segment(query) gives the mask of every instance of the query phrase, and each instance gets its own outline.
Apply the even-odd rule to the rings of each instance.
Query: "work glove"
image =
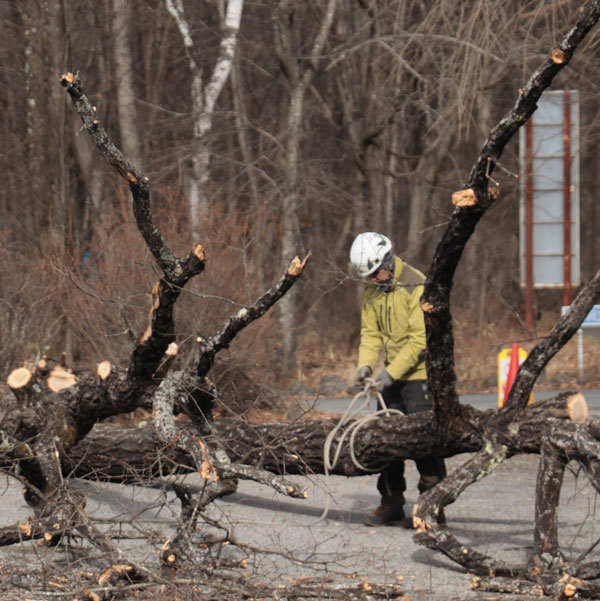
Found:
[[[382,370],[376,377],[376,381],[377,389],[379,393],[383,393],[387,389],[392,386],[394,381],[392,377],[386,370]]]
[[[371,367],[367,366],[362,366],[357,370],[354,381],[354,385],[358,387],[363,386],[365,379],[371,376],[372,372]]]

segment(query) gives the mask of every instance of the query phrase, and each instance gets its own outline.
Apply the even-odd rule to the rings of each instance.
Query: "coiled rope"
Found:
[[[382,396],[377,387],[377,382],[371,378],[366,378],[364,382],[364,388],[356,394],[337,424],[326,437],[323,451],[324,473],[327,482],[331,471],[335,469],[345,441],[349,435],[349,451],[352,462],[359,469],[368,473],[380,472],[386,465],[376,468],[367,468],[358,461],[354,449],[354,443],[357,432],[366,424],[383,415],[405,415],[401,410],[387,408]],[[360,419],[353,421],[357,415],[366,408],[370,409],[370,405],[373,398],[377,400],[377,405],[381,408]],[[331,497],[328,486],[326,503],[322,513],[316,521],[310,525],[315,525],[324,520],[329,512]],[[351,425],[343,431],[338,441],[332,459],[331,452],[334,441],[341,429],[352,421]]]

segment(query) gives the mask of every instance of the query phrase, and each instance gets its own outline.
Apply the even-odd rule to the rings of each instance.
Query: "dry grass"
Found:
[[[498,353],[505,348],[510,349],[512,341],[523,341],[530,337],[521,330],[515,329],[508,332],[503,327],[490,324],[482,332],[474,333],[466,326],[458,322],[455,326],[455,365],[460,393],[492,393],[497,391],[498,367]],[[579,366],[577,340],[574,336],[547,366],[536,384],[537,389],[554,389],[563,390],[600,387],[600,328],[597,334],[589,330],[584,331],[583,352],[583,380],[578,382]],[[313,344],[302,349],[300,379],[307,387],[317,390],[323,377],[333,374],[341,376],[350,386],[355,373],[357,352],[357,348],[343,349],[331,347],[323,348]],[[552,316],[548,316],[540,326],[539,331],[546,335],[552,325]],[[528,352],[533,348],[535,341],[531,340],[519,344]],[[337,396],[347,396],[347,392],[341,389]]]
[[[92,369],[98,361],[106,359],[117,365],[126,365],[136,333],[144,329],[147,318],[149,292],[158,275],[152,259],[147,253],[134,224],[115,211],[104,238],[89,248],[91,262],[82,263],[82,255],[48,243],[38,248],[22,248],[12,242],[10,223],[0,225],[0,271],[5,275],[0,283],[0,337],[5,343],[0,350],[0,379],[4,380],[13,368],[46,355],[58,359],[64,351],[71,366]],[[231,410],[267,408],[291,392],[306,396],[317,392],[324,377],[335,375],[342,379],[335,395],[347,396],[356,368],[359,322],[358,290],[333,286],[331,296],[321,295],[314,276],[302,280],[304,299],[319,298],[319,307],[310,306],[309,316],[301,325],[302,339],[299,352],[299,370],[294,389],[280,377],[280,336],[276,309],[270,312],[238,336],[232,349],[220,355],[212,375],[224,397],[236,406]],[[257,297],[279,277],[252,267],[252,260],[262,267],[265,263],[252,255],[252,248],[235,246],[232,241],[243,239],[247,223],[222,218],[207,237],[207,246],[212,250],[206,271],[186,288],[176,307],[176,319],[181,350],[177,368],[188,368],[195,358],[195,336],[211,334],[221,327],[230,314]],[[516,340],[529,352],[535,342],[504,304],[486,298],[486,312],[495,316],[484,325],[475,325],[471,313],[455,316],[455,362],[460,392],[494,392],[497,387],[497,354]],[[572,339],[547,367],[536,386],[563,389],[600,386],[600,339],[586,334],[584,341],[584,381],[579,385],[577,339]],[[190,239],[178,231],[177,219],[170,214],[160,216],[170,240]],[[548,333],[559,315],[547,312],[537,324],[539,337]],[[315,266],[312,272],[328,274],[326,266]],[[179,255],[190,249],[176,248]]]

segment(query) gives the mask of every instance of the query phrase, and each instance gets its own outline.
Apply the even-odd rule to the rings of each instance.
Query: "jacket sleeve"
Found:
[[[383,337],[378,328],[376,312],[372,304],[369,301],[367,294],[362,306],[361,323],[361,328],[360,343],[358,357],[358,368],[367,365],[374,370],[380,354],[383,344]]]
[[[407,327],[406,340],[386,369],[394,380],[406,378],[407,375],[421,364],[423,360],[420,356],[421,352],[426,348],[426,341],[424,317],[422,309],[420,305],[420,299],[423,293],[424,286],[417,286],[410,295],[407,300],[406,311],[407,309]]]

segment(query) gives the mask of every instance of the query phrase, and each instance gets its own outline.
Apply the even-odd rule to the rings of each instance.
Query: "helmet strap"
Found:
[[[394,256],[392,251],[391,251],[386,254],[381,263],[380,269],[381,268],[385,268],[392,272],[393,275],[394,271]]]
[[[379,282],[377,288],[380,291],[386,293],[390,292],[393,288],[394,270],[395,265],[393,253],[391,250],[384,258],[379,269],[387,269],[391,274],[390,278],[384,282]]]

